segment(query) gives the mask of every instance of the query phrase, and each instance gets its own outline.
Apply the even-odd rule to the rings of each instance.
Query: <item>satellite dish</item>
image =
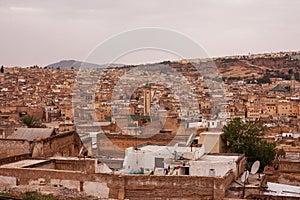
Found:
[[[258,160],[254,162],[251,168],[251,174],[256,174],[259,169],[260,165],[260,160],[259,162]]]
[[[247,171],[249,170],[245,171],[241,177],[241,182],[245,183],[247,180],[249,176],[249,171]]]
[[[192,141],[194,137],[194,136],[193,132],[189,137],[187,141],[186,146],[189,147],[192,143],[194,141]]]

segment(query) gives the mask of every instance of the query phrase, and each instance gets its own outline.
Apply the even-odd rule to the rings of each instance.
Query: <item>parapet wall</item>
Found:
[[[224,199],[226,188],[234,180],[234,175],[230,170],[225,177],[207,177],[185,176],[159,176],[137,175],[98,174],[88,174],[80,172],[45,169],[29,168],[2,168],[0,171],[0,186],[3,185],[7,188],[19,185],[45,184],[50,185],[59,185],[100,198],[125,199],[155,199],[153,198],[164,199],[168,198],[177,199]]]
[[[300,161],[280,161],[279,164],[279,170],[280,172],[291,173],[300,173]]]
[[[29,153],[24,153],[26,154],[22,154],[8,157],[2,158],[0,160],[0,166],[6,164],[19,161],[22,160],[27,159],[31,157],[31,154]]]

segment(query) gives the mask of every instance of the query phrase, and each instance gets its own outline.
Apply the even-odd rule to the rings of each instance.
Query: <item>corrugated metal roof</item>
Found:
[[[40,137],[46,138],[51,136],[51,135],[54,131],[54,129],[52,128],[18,128],[13,134],[7,137],[9,139],[21,139],[25,140],[32,141],[37,138]]]

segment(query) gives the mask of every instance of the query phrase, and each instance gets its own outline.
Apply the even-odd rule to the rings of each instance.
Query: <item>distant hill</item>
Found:
[[[248,82],[256,81],[259,83],[269,83],[271,78],[281,78],[284,80],[289,80],[294,74],[295,79],[300,82],[300,52],[279,52],[277,53],[270,53],[242,55],[230,56],[215,58],[213,60],[217,67],[224,80],[235,81],[240,80],[244,80]],[[125,66],[124,64],[101,65],[72,60],[63,60],[61,61],[47,66],[45,67],[60,68],[73,68],[77,69],[82,66],[96,68],[102,68],[113,67],[115,68]],[[204,67],[206,66],[207,59],[191,59],[190,62],[198,63]],[[164,64],[171,65],[175,63],[177,66],[178,61],[164,61],[159,64]],[[154,63],[152,64],[144,64],[147,66],[152,66],[158,63]],[[184,62],[180,62],[181,65],[184,65]],[[138,66],[137,64],[132,66]]]
[[[101,65],[90,63],[84,62],[73,60],[63,60],[56,63],[50,64],[44,67],[54,68],[69,69],[73,67],[75,69],[79,69],[80,67],[97,68],[105,68],[109,66],[107,65]],[[118,67],[123,66],[123,64],[110,64],[109,67]]]
[[[215,59],[215,63],[223,77],[224,78],[228,78],[232,80],[246,80],[251,81],[256,80],[260,83],[269,83],[271,78],[281,78],[284,80],[289,80],[293,73],[296,80],[300,82],[300,60],[296,59],[296,55],[290,55],[282,53],[272,54],[263,54],[259,56],[255,56],[251,57],[243,56],[231,58],[221,58]]]

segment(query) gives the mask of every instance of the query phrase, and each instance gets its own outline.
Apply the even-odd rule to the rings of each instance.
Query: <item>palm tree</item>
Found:
[[[25,115],[27,116],[22,117],[20,121],[29,128],[43,128],[43,125],[42,125],[38,122],[34,116],[30,115]]]

